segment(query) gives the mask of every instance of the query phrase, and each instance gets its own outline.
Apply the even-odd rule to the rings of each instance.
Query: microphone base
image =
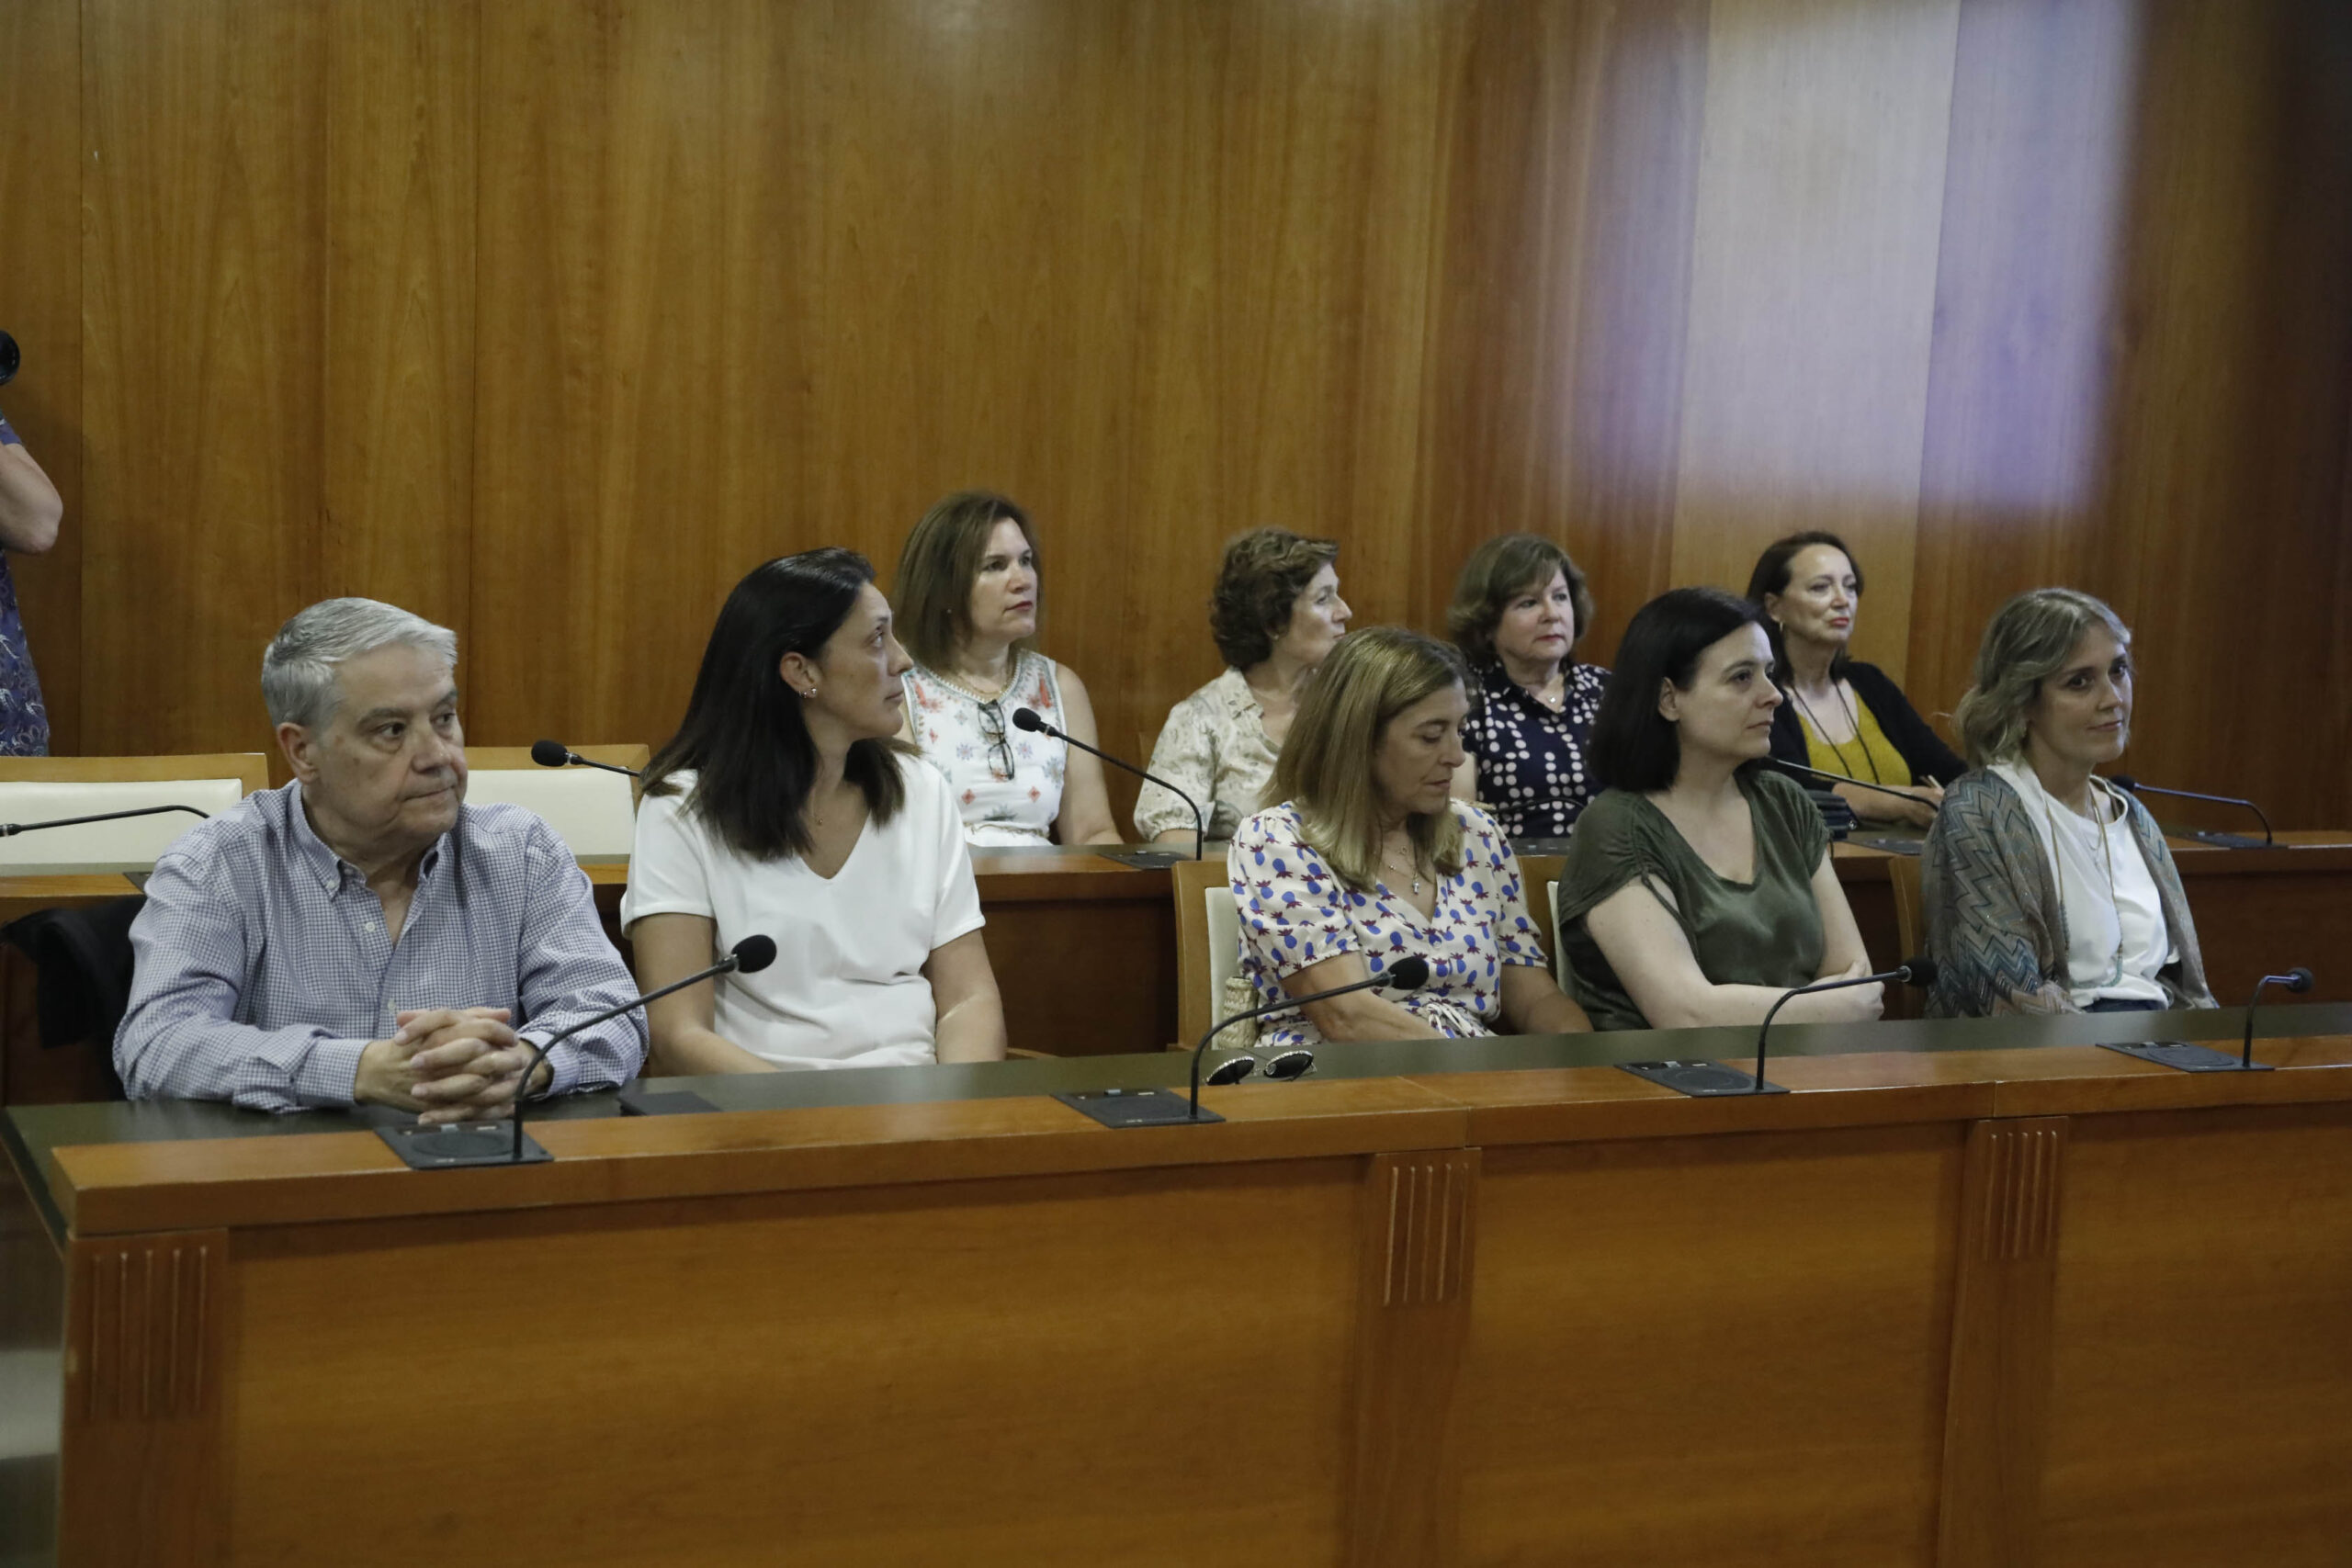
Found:
[[[618,1103],[623,1115],[666,1115],[716,1112],[718,1108],[703,1097],[690,1091],[648,1091],[639,1082],[623,1086],[618,1094]]]
[[[379,1126],[373,1129],[412,1169],[434,1169],[550,1162],[552,1156],[526,1132],[523,1136],[520,1160],[514,1156],[514,1129],[507,1121],[424,1126],[413,1124]]]
[[[1849,838],[1848,841],[1858,846],[1905,856],[1918,857],[1923,853],[1924,843],[1923,840],[1889,835],[1868,835]]]
[[[1660,1061],[1616,1064],[1620,1069],[1688,1097],[1709,1098],[1788,1093],[1786,1088],[1758,1079],[1748,1073],[1713,1061]]]
[[[1194,1120],[1188,1094],[1166,1089],[1114,1089],[1103,1090],[1056,1094],[1052,1098],[1112,1129],[1221,1122],[1225,1118],[1204,1107]]]
[[[1098,856],[1139,869],[1168,869],[1175,864],[1193,862],[1195,856],[1188,852],[1159,850],[1129,850],[1097,846],[1094,852]]]
[[[2272,1071],[2269,1065],[2258,1062],[2242,1063],[2240,1056],[2185,1042],[2165,1042],[2133,1043],[2104,1043],[2102,1048],[2177,1070],[2193,1072]]]
[[[2245,835],[2216,830],[2193,830],[2185,835],[2194,840],[2212,847],[2257,850],[2280,848],[2284,847],[2269,841]]]

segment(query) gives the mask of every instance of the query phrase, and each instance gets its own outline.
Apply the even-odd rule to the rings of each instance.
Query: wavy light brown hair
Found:
[[[1460,571],[1447,615],[1448,634],[1474,666],[1485,666],[1498,658],[1492,636],[1510,603],[1523,594],[1541,592],[1555,570],[1566,577],[1576,623],[1566,663],[1574,663],[1574,649],[1590,627],[1596,609],[1585,575],[1564,548],[1549,539],[1525,533],[1511,533],[1486,540],[1474,550]]]
[[[2030,714],[2044,681],[2062,671],[2079,640],[2093,626],[2104,626],[2128,652],[2132,634],[2109,605],[2092,595],[2062,587],[2026,591],[2007,602],[1987,624],[1975,661],[1973,684],[1954,709],[1953,721],[1969,764],[1978,768],[2014,759],[2022,754]]]
[[[1227,544],[1210,604],[1210,627],[1219,651],[1228,667],[1243,671],[1266,660],[1289,625],[1295,601],[1323,567],[1335,563],[1340,547],[1329,539],[1304,537],[1283,527],[1266,526],[1242,534]]]
[[[1037,561],[1040,613],[1043,607],[1042,558],[1032,523],[1024,511],[1008,497],[990,491],[968,491],[947,495],[929,509],[909,536],[898,563],[891,595],[899,639],[914,661],[934,671],[950,667],[955,649],[971,634],[970,598],[991,533],[999,523],[1009,519],[1018,525]],[[1032,644],[1024,638],[1012,649],[1014,660]]]
[[[1459,652],[1445,643],[1399,626],[1374,626],[1343,636],[1306,692],[1270,779],[1264,804],[1292,803],[1299,811],[1305,836],[1348,887],[1364,891],[1377,879],[1384,829],[1372,759],[1388,725],[1406,709],[1450,685],[1468,686],[1468,673]],[[1463,864],[1462,829],[1450,806],[1437,814],[1408,816],[1407,829],[1417,847],[1443,874],[1452,875]]]

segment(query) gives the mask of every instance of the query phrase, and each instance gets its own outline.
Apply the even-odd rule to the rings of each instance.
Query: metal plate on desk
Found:
[[[1622,1070],[1689,1097],[1708,1098],[1790,1092],[1783,1087],[1758,1080],[1747,1073],[1718,1062],[1700,1061],[1662,1061],[1616,1064]]]
[[[2183,1041],[2161,1041],[2132,1043],[2105,1043],[2102,1048],[2174,1069],[2189,1072],[2267,1071],[2271,1067],[2260,1062],[2242,1063],[2241,1057]]]

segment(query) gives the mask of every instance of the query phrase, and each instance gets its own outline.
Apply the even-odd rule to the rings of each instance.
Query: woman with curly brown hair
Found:
[[[1227,839],[1241,820],[1256,811],[1306,684],[1348,626],[1351,610],[1340,594],[1334,541],[1302,537],[1282,527],[1261,527],[1228,543],[1211,600],[1210,628],[1227,669],[1172,708],[1153,752],[1150,770],[1178,784],[1201,804],[1210,838]],[[1147,783],[1138,796],[1134,820],[1139,840],[1193,842],[1192,810],[1170,790]]]

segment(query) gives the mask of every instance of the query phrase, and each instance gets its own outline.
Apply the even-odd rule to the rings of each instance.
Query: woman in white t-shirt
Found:
[[[981,937],[981,915],[959,812],[944,779],[893,738],[900,728],[906,659],[868,563],[852,551],[829,547],[766,562],[739,583],[718,616],[680,731],[649,763],[621,921],[634,944],[639,983],[650,991],[709,965],[746,935],[767,934],[777,942],[777,961],[756,975],[728,975],[648,1005],[657,1070],[672,1075],[1001,1059],[1006,1046],[1001,999]]]

